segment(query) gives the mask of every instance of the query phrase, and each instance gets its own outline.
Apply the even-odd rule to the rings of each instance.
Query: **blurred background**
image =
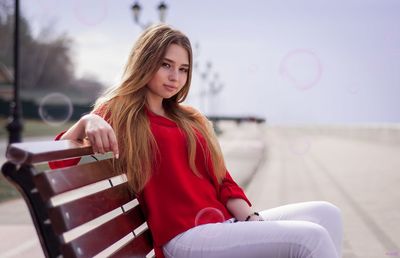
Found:
[[[255,208],[259,210],[295,202],[315,200],[327,200],[339,206],[343,211],[345,230],[343,257],[400,257],[400,190],[400,147],[400,2],[396,0],[379,0],[323,1],[311,0],[289,1],[222,1],[94,0],[20,0],[19,40],[19,90],[24,128],[22,132],[23,141],[51,139],[59,132],[69,127],[83,114],[91,110],[91,105],[103,90],[118,83],[130,50],[141,31],[151,24],[163,21],[186,33],[191,40],[194,53],[194,66],[192,88],[187,103],[214,117],[254,117],[266,120],[264,124],[224,122],[218,123],[220,141],[230,170],[252,200]],[[0,175],[0,257],[24,257],[35,249],[39,258],[41,253],[27,212],[16,191]],[[14,0],[0,0],[0,162],[4,163],[9,134],[5,128],[9,122],[14,80]],[[30,239],[25,245],[9,240],[16,228]]]

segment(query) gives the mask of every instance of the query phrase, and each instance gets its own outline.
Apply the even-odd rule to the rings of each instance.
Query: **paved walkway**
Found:
[[[266,209],[289,203],[316,200],[330,201],[342,209],[345,229],[343,258],[369,258],[400,257],[400,210],[398,206],[400,202],[400,192],[398,187],[400,182],[400,136],[400,130],[372,130],[345,128],[324,129],[312,128],[269,127],[264,130],[254,126],[244,124],[237,127],[232,124],[225,124],[226,133],[219,138],[226,157],[228,168],[238,183],[244,187],[256,210]],[[40,249],[24,203],[18,200],[0,205],[0,257],[41,257]]]
[[[343,258],[369,258],[400,257],[400,193],[399,189],[400,177],[400,149],[399,138],[388,141],[373,133],[368,137],[363,137],[368,133],[363,130],[358,133],[356,129],[347,129],[356,131],[344,133],[335,131],[321,133],[316,130],[309,130],[282,128],[267,128],[264,139],[267,145],[266,157],[267,161],[258,171],[246,190],[249,197],[254,203],[257,210],[265,209],[289,203],[316,200],[324,200],[329,201],[341,208],[344,219],[344,249]]]

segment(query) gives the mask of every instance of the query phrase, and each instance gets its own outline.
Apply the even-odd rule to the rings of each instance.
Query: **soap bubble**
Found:
[[[196,226],[205,224],[212,223],[224,222],[225,220],[223,213],[218,209],[216,208],[211,207],[207,207],[199,211],[196,216],[195,220],[195,224]]]
[[[39,107],[39,114],[42,120],[46,123],[51,126],[59,126],[63,124],[68,121],[71,117],[73,112],[73,106],[70,98],[65,95],[61,93],[52,93],[45,96],[41,101]]]
[[[203,236],[201,237],[210,238],[217,237],[221,232],[218,228],[218,223],[222,223],[226,220],[223,214],[219,209],[211,207],[207,207],[199,211],[196,216],[195,221],[195,226],[199,226],[203,225],[208,224],[207,228],[200,229],[205,232],[199,235]]]
[[[321,77],[322,73],[322,65],[317,55],[313,51],[306,49],[296,49],[289,52],[282,60],[280,66],[280,72],[281,76],[292,84],[292,86],[296,87],[297,89],[304,90],[310,89],[318,83]]]
[[[99,24],[104,21],[107,16],[108,10],[108,5],[107,0],[84,0],[86,1],[79,0],[75,0],[74,2],[73,11],[75,15],[76,18],[83,24],[89,26],[94,26]]]

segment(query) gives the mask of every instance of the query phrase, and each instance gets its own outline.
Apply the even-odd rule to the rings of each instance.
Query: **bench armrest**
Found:
[[[7,150],[6,155],[7,159],[11,162],[15,164],[30,164],[55,160],[65,159],[87,155],[93,154],[92,148],[88,142],[81,142],[70,140],[61,140],[59,141],[47,141],[33,142],[15,143],[10,145]]]

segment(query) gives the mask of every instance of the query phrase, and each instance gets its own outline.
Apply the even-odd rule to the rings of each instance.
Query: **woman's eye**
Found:
[[[171,65],[167,63],[163,63],[162,66],[168,68],[172,67],[171,66]]]
[[[188,71],[188,69],[186,68],[182,68],[179,70],[185,73],[189,72]]]

